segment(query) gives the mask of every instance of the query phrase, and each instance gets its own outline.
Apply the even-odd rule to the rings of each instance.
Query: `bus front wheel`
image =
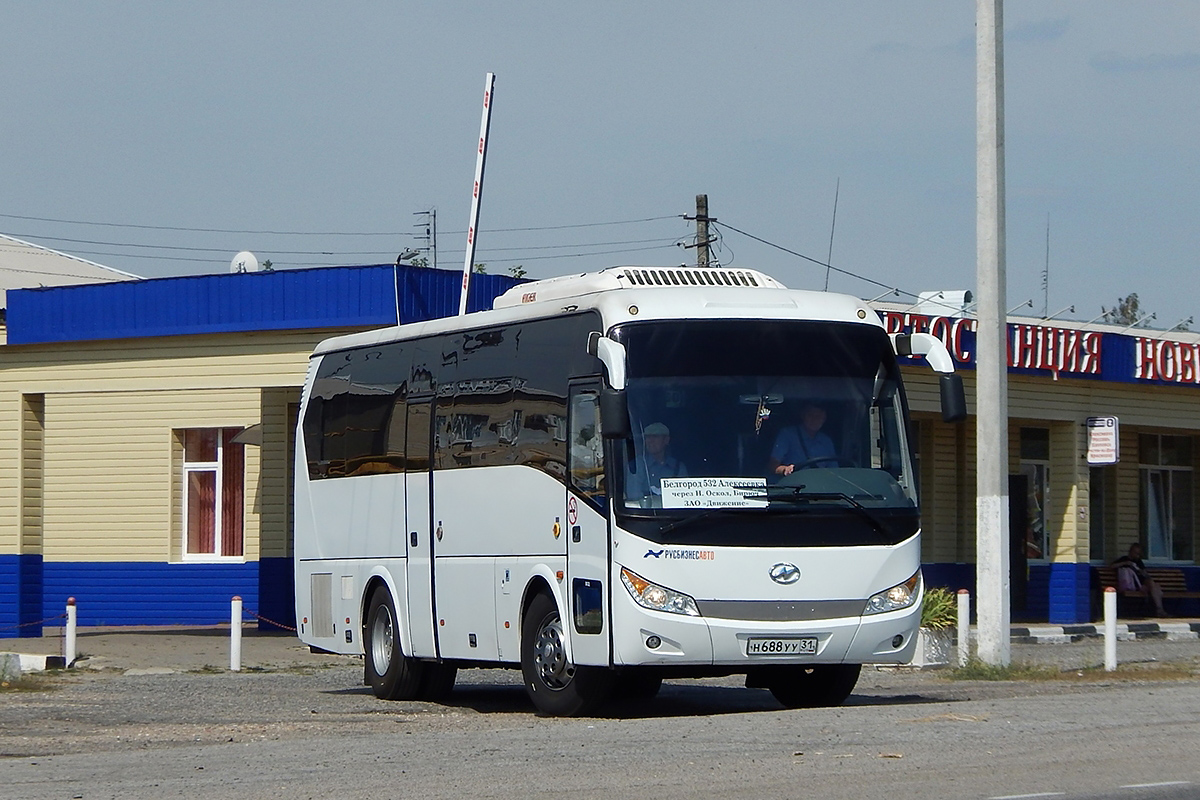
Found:
[[[814,665],[800,665],[776,670],[767,681],[767,687],[774,697],[787,708],[807,708],[840,706],[851,694],[857,682],[862,665],[852,664],[819,664]]]
[[[533,599],[523,621],[521,644],[521,666],[527,693],[539,712],[549,716],[576,716],[588,714],[606,699],[612,684],[612,676],[609,670],[603,668],[575,666],[567,660],[564,627],[555,601],[545,594],[538,594]]]
[[[401,647],[395,607],[387,587],[378,586],[373,593],[368,608],[364,639],[366,678],[377,698],[388,700],[410,700],[419,698],[422,683],[423,664],[419,661],[405,656]]]

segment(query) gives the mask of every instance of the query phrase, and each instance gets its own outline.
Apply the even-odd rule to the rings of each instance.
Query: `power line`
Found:
[[[419,235],[407,232],[389,232],[373,231],[364,232],[263,230],[211,228],[151,225],[74,220],[0,213],[0,218],[63,224],[180,232],[298,236],[394,236],[415,237]],[[499,232],[517,232],[557,230],[643,223],[676,218],[680,215],[666,215],[654,217],[561,225],[484,229],[480,233]],[[464,235],[466,230],[442,232],[453,235]]]
[[[231,248],[213,248],[161,245],[68,238],[30,234],[11,234],[16,237],[30,240],[37,239],[45,241],[106,246],[191,252],[228,253]],[[603,247],[619,245],[677,241],[679,237],[656,237],[651,239],[625,240],[555,245],[489,248],[484,252],[528,250],[566,249],[580,247]],[[309,251],[277,250],[271,249],[270,254],[287,255],[358,256],[365,255],[383,255],[391,251]]]
[[[795,256],[844,275],[863,281],[876,286],[890,290],[895,289],[893,285],[884,283],[877,280],[860,275],[811,257],[744,231],[726,222],[715,223],[737,233],[791,255]],[[901,290],[901,293],[913,297],[918,297],[917,294]]]
[[[676,243],[647,247],[614,249],[589,252],[563,253],[548,255],[495,259],[486,257],[486,253],[495,251],[481,251],[478,256],[487,263],[511,263],[541,260],[577,258],[621,253],[636,252],[676,248]],[[219,259],[177,256],[162,256],[151,254],[122,253],[82,250],[77,254],[95,257],[104,257],[150,259],[160,261],[216,264],[223,262]],[[274,262],[276,266],[329,266],[328,261],[284,261]],[[393,258],[390,251],[365,254],[380,256],[389,263]],[[465,253],[465,249],[448,251],[453,255]],[[275,253],[265,253],[270,256]]]

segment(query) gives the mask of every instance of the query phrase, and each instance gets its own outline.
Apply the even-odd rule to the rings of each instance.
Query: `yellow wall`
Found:
[[[244,552],[246,560],[289,554],[291,501],[287,490],[291,467],[289,404],[297,403],[311,351],[319,340],[345,331],[246,333],[55,345],[5,346],[0,364],[0,509],[0,553],[42,553],[47,561],[82,560],[168,561],[180,559],[182,516],[180,451],[174,431],[189,428],[263,426],[263,447],[246,446]],[[34,405],[44,404],[44,429],[38,429]]]
[[[1047,512],[1051,560],[1065,562],[1112,559],[1138,537],[1139,470],[1137,445],[1139,432],[1157,432],[1192,436],[1200,435],[1199,392],[1188,388],[1009,375],[1009,474],[1020,468],[1019,432],[1022,425],[1050,429],[1050,482]],[[903,369],[907,393],[915,417],[921,420],[923,543],[923,560],[930,562],[971,562],[975,552],[975,417],[955,426],[942,423],[937,415],[940,405],[935,374],[923,367]],[[1120,423],[1120,462],[1106,471],[1105,553],[1090,553],[1090,469],[1086,461],[1086,419],[1091,416],[1118,416]],[[963,371],[969,409],[974,413],[974,372]],[[1196,481],[1200,488],[1200,439],[1195,439]],[[1200,491],[1195,496],[1195,519],[1200,523]]]

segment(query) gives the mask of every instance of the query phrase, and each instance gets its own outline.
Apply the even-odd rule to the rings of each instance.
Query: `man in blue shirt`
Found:
[[[802,424],[798,426],[788,426],[780,431],[772,449],[769,465],[773,474],[780,476],[790,475],[797,468],[820,467],[836,467],[838,462],[836,449],[830,437],[821,431],[826,419],[826,410],[815,404],[807,404],[802,411]]]

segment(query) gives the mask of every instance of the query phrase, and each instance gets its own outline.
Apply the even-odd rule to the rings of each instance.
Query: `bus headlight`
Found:
[[[869,598],[864,611],[864,615],[883,613],[902,609],[912,606],[920,595],[922,583],[922,576],[919,570],[904,583],[892,587]]]
[[[640,606],[652,610],[694,616],[701,616],[694,599],[687,595],[650,582],[627,569],[622,567],[621,575],[622,581],[629,593]]]

